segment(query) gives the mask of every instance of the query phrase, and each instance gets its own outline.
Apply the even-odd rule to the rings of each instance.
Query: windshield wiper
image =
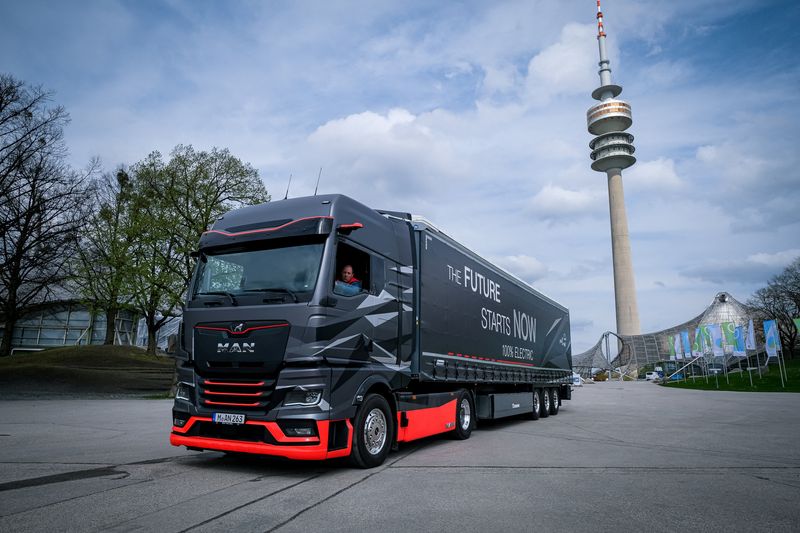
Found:
[[[230,299],[233,306],[238,306],[238,302],[234,295],[230,292],[224,291],[209,291],[207,292],[199,292],[195,294],[196,296],[201,295],[227,296]]]
[[[283,288],[255,288],[253,289],[244,289],[244,292],[273,292],[284,293],[292,297],[295,303],[300,302],[295,293],[287,289]]]

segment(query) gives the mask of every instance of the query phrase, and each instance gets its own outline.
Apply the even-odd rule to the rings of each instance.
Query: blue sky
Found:
[[[347,193],[371,206],[424,214],[449,234],[571,308],[574,352],[589,348],[604,330],[615,329],[607,193],[604,175],[590,171],[585,115],[598,80],[594,0],[415,2],[209,2],[102,2],[5,2],[0,27],[0,70],[51,90],[73,117],[65,136],[75,168],[99,155],[106,170],[140,160],[155,149],[167,154],[179,142],[200,148],[225,147],[255,166],[274,198],[282,197],[291,172],[293,197],[312,192],[319,167],[324,168],[320,192]],[[695,316],[723,289],[743,301],[800,253],[800,36],[800,4],[789,1],[724,0],[606,1],[603,5],[614,81],[625,87],[621,97],[632,105],[637,164],[623,173],[642,331],[660,330]]]

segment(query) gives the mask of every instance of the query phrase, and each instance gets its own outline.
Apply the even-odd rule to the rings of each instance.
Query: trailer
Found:
[[[325,195],[277,201],[225,213],[200,239],[196,270],[189,289],[175,351],[178,379],[170,443],[191,449],[262,454],[298,459],[348,458],[362,469],[380,465],[397,444],[446,432],[456,439],[468,439],[478,420],[524,415],[534,419],[557,414],[562,401],[570,398],[572,369],[568,310],[469,250],[425,220],[407,213],[374,210],[344,195]]]

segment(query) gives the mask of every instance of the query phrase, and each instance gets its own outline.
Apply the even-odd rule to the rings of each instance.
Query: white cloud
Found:
[[[771,253],[763,252],[752,254],[740,260],[712,260],[681,271],[682,276],[719,284],[728,283],[738,283],[755,282],[765,286],[769,278],[777,274],[796,258],[800,257],[800,249],[789,249]]]
[[[600,195],[587,190],[570,190],[556,185],[548,184],[541,189],[530,201],[530,207],[535,214],[541,217],[551,219],[560,219],[596,213],[603,208],[603,200]]]
[[[638,190],[645,191],[675,191],[680,190],[683,186],[683,182],[678,175],[675,169],[675,164],[674,160],[667,158],[661,157],[657,159],[649,161],[640,161],[634,166],[624,172],[626,188],[634,191]]]
[[[559,41],[546,48],[531,59],[528,66],[527,89],[530,97],[541,97],[563,93],[586,93],[588,88],[598,84],[597,69],[597,54],[595,34],[596,30],[594,25],[569,23],[563,27]]]
[[[548,274],[548,267],[538,259],[532,256],[521,254],[509,256],[493,258],[493,262],[527,283],[532,284]]]
[[[318,128],[308,137],[308,144],[317,160],[325,162],[326,172],[334,174],[336,189],[343,189],[353,195],[389,198],[399,193],[423,196],[442,185],[442,180],[446,180],[461,171],[461,165],[455,156],[449,140],[425,124],[424,120],[403,109],[393,109],[384,115],[368,111],[329,121]]]

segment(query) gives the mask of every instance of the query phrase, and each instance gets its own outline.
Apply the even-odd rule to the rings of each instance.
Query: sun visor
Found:
[[[287,219],[236,226],[228,228],[215,228],[203,233],[200,240],[201,249],[263,240],[316,235],[326,235],[332,232],[333,226],[333,216],[315,216],[291,220]]]

